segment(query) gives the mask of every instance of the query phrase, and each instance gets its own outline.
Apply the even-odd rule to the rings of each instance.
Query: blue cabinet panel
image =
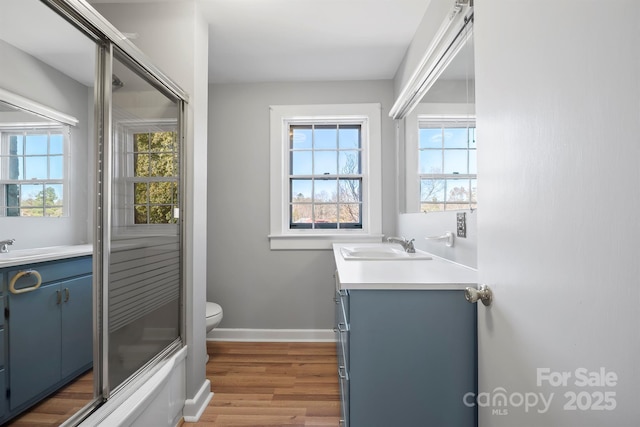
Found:
[[[6,396],[6,376],[5,374],[6,370],[0,368],[0,391],[2,394],[0,397],[0,419],[3,419],[7,413],[7,404],[5,396]]]
[[[343,358],[348,368],[345,379],[341,381],[345,423],[352,427],[387,427],[392,426],[415,427],[433,426],[444,427],[477,426],[477,413],[475,407],[464,406],[463,395],[477,390],[476,305],[469,304],[459,290],[351,290],[345,300],[348,329]]]
[[[43,284],[57,282],[68,279],[75,276],[87,275],[92,273],[92,257],[83,257],[65,260],[48,262],[18,266],[7,268],[7,284],[11,281],[15,275],[22,271],[33,269],[38,271],[41,275]],[[24,276],[19,278],[16,284],[16,288],[32,286],[35,284],[35,276]]]
[[[59,380],[60,374],[60,306],[58,301],[61,297],[59,287],[55,285],[41,287],[35,291],[22,294],[11,295],[10,302],[9,365],[11,394],[10,401],[10,409],[15,409],[33,397],[44,391]]]
[[[0,311],[7,305],[8,317],[1,313],[0,334],[0,423],[13,417],[64,385],[73,378],[90,368],[92,364],[93,344],[92,257],[88,256],[12,267],[0,270],[4,298],[0,298]],[[43,278],[39,289],[19,294],[10,293],[8,289],[10,281],[21,271],[37,270]],[[35,285],[35,275],[25,275],[17,280],[16,285],[18,289]]]
[[[85,276],[60,283],[60,287],[63,297],[61,317],[61,363],[61,377],[64,378],[75,373],[83,367],[87,368],[92,364],[93,348],[93,325],[92,276]]]
[[[0,329],[0,369],[3,369],[5,365],[5,336],[4,329]],[[0,393],[2,393],[2,389],[0,389]]]

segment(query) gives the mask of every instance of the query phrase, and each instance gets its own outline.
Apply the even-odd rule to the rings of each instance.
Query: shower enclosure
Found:
[[[0,88],[28,96],[31,101],[65,113],[71,113],[80,119],[69,144],[68,165],[60,218],[13,217],[22,231],[32,229],[34,235],[59,234],[69,239],[57,244],[93,243],[93,400],[64,424],[74,425],[131,383],[183,347],[183,285],[184,187],[182,159],[186,94],[149,61],[135,46],[82,0],[3,0],[0,6]],[[9,52],[22,62],[7,61]],[[39,247],[34,236],[31,247]],[[37,233],[41,227],[50,233]]]

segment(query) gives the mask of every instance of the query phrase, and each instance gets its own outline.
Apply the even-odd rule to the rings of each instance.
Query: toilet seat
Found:
[[[223,311],[221,306],[215,303],[211,302],[206,302],[206,330],[207,334],[218,326],[222,320],[223,316]]]
[[[208,318],[216,316],[221,314],[222,312],[222,308],[220,305],[213,302],[207,302],[206,305],[206,317]]]

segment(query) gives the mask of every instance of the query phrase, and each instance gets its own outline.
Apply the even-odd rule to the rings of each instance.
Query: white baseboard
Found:
[[[208,334],[207,341],[235,341],[258,342],[335,342],[336,340],[334,331],[330,329],[255,329],[233,328],[216,328]]]
[[[185,422],[197,422],[211,400],[213,396],[213,392],[210,389],[210,380],[206,379],[199,390],[196,394],[193,399],[186,399],[183,410],[183,418]]]

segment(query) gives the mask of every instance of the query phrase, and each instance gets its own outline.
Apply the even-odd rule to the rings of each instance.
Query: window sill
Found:
[[[305,234],[269,235],[270,245],[270,250],[331,250],[333,243],[376,243],[382,241],[383,234],[354,234],[346,233],[344,234],[323,234],[313,235]]]

